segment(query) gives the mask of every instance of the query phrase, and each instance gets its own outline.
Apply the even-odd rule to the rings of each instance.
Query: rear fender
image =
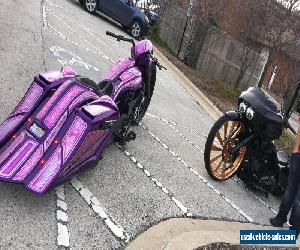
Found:
[[[0,147],[1,149],[1,144],[9,137],[13,134],[16,129],[21,126],[22,123],[27,119],[30,114],[41,101],[47,92],[41,83],[37,81],[34,81],[31,85],[27,92],[11,114],[9,116],[0,126]]]
[[[40,195],[44,194],[46,191],[55,186],[63,180],[70,178],[70,176],[82,170],[92,162],[96,162],[100,157],[112,134],[112,130],[109,128],[104,128],[101,126],[107,122],[115,121],[118,119],[119,115],[118,109],[112,100],[107,96],[103,96],[98,99],[80,108],[70,116],[59,132],[56,137],[56,142],[52,143],[48,150],[43,155],[43,166],[40,162],[36,166],[27,176],[23,182],[25,184],[26,188]]]
[[[75,72],[72,68],[68,67],[64,67],[59,70],[51,71],[43,73],[36,77],[31,85],[22,99],[18,104],[14,110],[4,122],[0,126],[0,145],[10,136],[12,135],[17,128],[21,126],[24,122],[42,101],[50,89],[56,88],[62,84],[67,78],[71,78],[75,76]]]

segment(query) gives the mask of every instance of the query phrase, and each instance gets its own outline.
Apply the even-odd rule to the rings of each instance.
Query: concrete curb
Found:
[[[160,52],[158,48],[155,48],[155,54],[160,61],[168,70],[172,70],[173,71],[176,78],[176,79],[198,103],[200,105],[207,111],[214,121],[220,118],[223,114],[202,92],[173,64]]]
[[[218,242],[228,243],[238,245],[239,243],[239,238],[240,230],[243,229],[247,230],[252,229],[262,230],[275,229],[275,228],[268,226],[262,226],[248,223],[208,220],[203,220],[183,218],[174,218],[160,223],[152,227],[137,238],[126,248],[128,250],[149,249],[164,249],[169,250],[180,249],[184,249],[188,250]],[[296,246],[300,246],[299,242]],[[292,245],[288,247],[296,247]]]

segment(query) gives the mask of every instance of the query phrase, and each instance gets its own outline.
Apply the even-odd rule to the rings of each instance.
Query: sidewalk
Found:
[[[186,90],[196,101],[196,102],[204,108],[214,120],[216,120],[222,116],[223,114],[202,92],[173,64],[160,52],[158,48],[155,48],[155,54],[158,58],[159,60],[167,69],[172,71],[176,79]]]
[[[129,250],[152,249],[179,250],[186,249],[184,250],[194,249],[214,243],[220,242],[229,243],[235,245],[239,245],[239,240],[240,230],[243,229],[247,230],[250,229],[258,230],[271,229],[277,229],[275,228],[266,226],[262,226],[248,223],[232,222],[225,221],[205,220],[182,218],[174,218],[160,223],[154,226],[142,234],[129,245],[126,249]],[[294,244],[290,246],[281,246],[284,250],[288,247],[296,249]],[[296,246],[300,247],[299,240]],[[267,246],[267,249],[274,246]]]

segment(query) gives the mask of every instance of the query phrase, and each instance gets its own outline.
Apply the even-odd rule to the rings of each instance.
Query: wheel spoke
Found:
[[[224,140],[226,140],[227,136],[228,123],[227,121],[224,125]]]
[[[215,161],[221,157],[222,157],[222,154],[220,154],[218,155],[212,159],[210,161],[211,164],[215,162]]]
[[[225,173],[225,172],[227,169],[226,163],[223,163],[222,174],[223,176]]]
[[[221,160],[220,162],[214,170],[216,173],[220,168],[221,166],[223,161]]]
[[[211,151],[223,151],[222,148],[219,147],[213,144],[211,147]]]
[[[219,132],[219,130],[216,134],[216,136],[222,146],[223,146],[223,141]]]

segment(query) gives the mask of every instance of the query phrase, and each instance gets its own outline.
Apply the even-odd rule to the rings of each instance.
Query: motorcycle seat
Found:
[[[278,163],[283,166],[285,166],[285,167],[289,165],[290,156],[292,156],[288,153],[283,151],[278,151],[277,153]]]
[[[94,91],[98,96],[102,96],[103,95],[101,91],[100,91],[98,86],[97,83],[90,79],[86,77],[81,76],[77,76],[76,79],[80,81],[82,85],[86,86]]]
[[[88,78],[80,76],[75,77],[84,85],[90,88],[100,97],[105,95],[110,96],[111,96],[113,89],[113,84],[111,80],[105,80],[98,83],[98,84],[92,80]]]

